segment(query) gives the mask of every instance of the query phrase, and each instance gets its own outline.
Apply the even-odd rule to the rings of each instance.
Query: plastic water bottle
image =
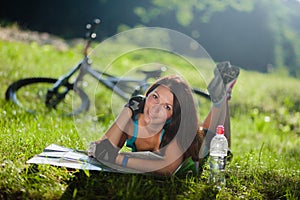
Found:
[[[224,135],[224,127],[223,125],[219,125],[216,130],[216,134],[212,139],[210,146],[210,174],[209,181],[212,183],[216,184],[219,190],[220,189],[224,187],[226,182],[225,177],[225,171],[226,159],[228,148],[228,142],[225,136]]]

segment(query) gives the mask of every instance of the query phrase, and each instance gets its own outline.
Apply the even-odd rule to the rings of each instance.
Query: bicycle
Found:
[[[18,106],[23,108],[30,113],[44,113],[54,109],[56,111],[61,112],[61,114],[70,116],[78,114],[88,110],[90,106],[90,100],[87,94],[82,88],[78,87],[78,83],[82,80],[84,75],[90,75],[107,88],[113,91],[124,100],[128,100],[132,96],[143,93],[149,85],[149,79],[154,78],[159,78],[165,69],[164,67],[154,70],[137,70],[144,75],[144,79],[126,78],[121,78],[107,73],[103,71],[96,70],[92,68],[92,63],[88,55],[88,50],[91,46],[91,42],[96,38],[96,29],[100,22],[100,19],[95,19],[93,23],[86,25],[87,32],[86,35],[87,40],[83,52],[83,59],[78,64],[65,74],[59,78],[35,77],[20,79],[10,84],[6,91],[5,96],[6,100],[11,101]],[[210,95],[200,89],[193,88],[194,93],[206,99],[210,100]],[[76,72],[79,72],[73,81],[72,79]]]

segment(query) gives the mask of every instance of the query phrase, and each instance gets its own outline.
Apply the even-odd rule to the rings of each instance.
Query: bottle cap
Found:
[[[217,134],[224,134],[224,126],[222,125],[218,125],[216,131]]]

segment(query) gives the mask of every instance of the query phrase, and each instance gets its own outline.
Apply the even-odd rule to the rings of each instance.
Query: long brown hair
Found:
[[[149,88],[146,92],[146,97],[156,88],[161,85],[168,87],[173,94],[173,112],[170,123],[166,123],[164,127],[165,133],[160,144],[160,148],[163,152],[163,147],[169,144],[176,135],[177,141],[183,152],[184,159],[191,156],[194,161],[199,160],[199,152],[203,141],[203,137],[202,132],[199,131],[199,124],[197,112],[194,101],[191,89],[185,81],[181,77],[176,75],[166,76],[158,80],[152,85]]]

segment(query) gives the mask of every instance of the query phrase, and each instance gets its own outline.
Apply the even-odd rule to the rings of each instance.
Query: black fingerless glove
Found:
[[[132,97],[129,101],[125,106],[126,107],[130,108],[132,112],[132,116],[134,116],[139,113],[143,113],[144,106],[145,102],[145,97],[141,95],[136,96]]]
[[[105,161],[111,163],[115,163],[115,160],[118,154],[119,150],[119,148],[115,148],[108,139],[106,139],[101,142],[102,143],[96,144],[95,148],[94,157],[99,161]]]

